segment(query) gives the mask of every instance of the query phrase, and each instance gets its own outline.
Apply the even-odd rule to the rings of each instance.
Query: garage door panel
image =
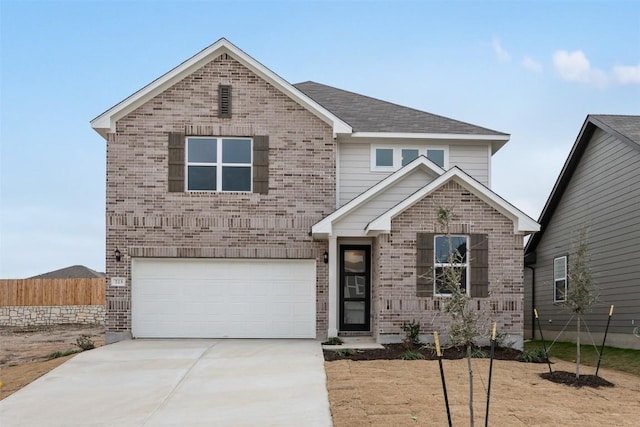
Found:
[[[144,259],[134,258],[132,268],[132,332],[135,337],[254,338],[315,338],[316,306],[316,283],[315,260],[224,260],[180,259]]]

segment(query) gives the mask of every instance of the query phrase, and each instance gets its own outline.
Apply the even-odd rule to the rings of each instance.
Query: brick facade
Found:
[[[423,333],[429,334],[436,330],[442,333],[449,331],[449,319],[444,310],[447,297],[420,298],[416,296],[416,236],[417,232],[441,233],[436,217],[437,210],[441,207],[450,208],[455,216],[450,226],[451,234],[487,234],[489,243],[489,280],[490,298],[473,298],[473,307],[479,307],[490,315],[490,319],[498,322],[498,332],[506,334],[517,341],[521,341],[523,332],[523,235],[514,233],[513,222],[456,183],[451,181],[392,220],[392,233],[378,236],[374,241],[372,250],[373,266],[372,306],[374,334],[378,341],[385,342],[404,335],[401,328],[404,321],[420,320]]]
[[[327,332],[327,304],[328,268],[321,258],[327,249],[326,241],[314,241],[309,235],[311,226],[333,211],[335,206],[335,143],[331,127],[267,83],[225,53],[118,121],[115,134],[109,134],[107,147],[106,248],[107,277],[126,277],[128,286],[120,288],[107,287],[106,333],[125,334],[131,329],[131,257],[266,258],[315,258],[317,262],[317,329],[319,337]],[[269,194],[225,193],[168,193],[168,135],[171,131],[203,136],[269,136]],[[232,85],[232,118],[218,118],[218,84]],[[117,247],[123,254],[122,262],[116,262],[113,253]]]

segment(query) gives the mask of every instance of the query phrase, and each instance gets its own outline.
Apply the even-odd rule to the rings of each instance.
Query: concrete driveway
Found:
[[[134,340],[121,342],[82,353],[0,402],[0,423],[1,427],[18,426],[302,426],[332,426],[320,341],[309,340]]]

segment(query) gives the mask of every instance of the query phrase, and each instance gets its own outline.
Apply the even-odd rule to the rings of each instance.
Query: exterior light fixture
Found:
[[[120,250],[116,248],[114,253],[116,262],[120,262],[121,260],[121,254]]]
[[[325,264],[327,264],[329,260],[328,252],[325,251],[323,255],[323,260]]]

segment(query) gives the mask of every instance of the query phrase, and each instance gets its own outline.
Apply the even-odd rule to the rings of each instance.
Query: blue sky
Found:
[[[640,114],[640,2],[632,1],[448,1],[206,1],[0,1],[0,278],[22,278],[79,263],[104,271],[105,143],[91,128],[88,121],[223,36],[291,83],[311,80],[512,134],[510,142],[492,158],[492,189],[536,220],[587,114]]]

